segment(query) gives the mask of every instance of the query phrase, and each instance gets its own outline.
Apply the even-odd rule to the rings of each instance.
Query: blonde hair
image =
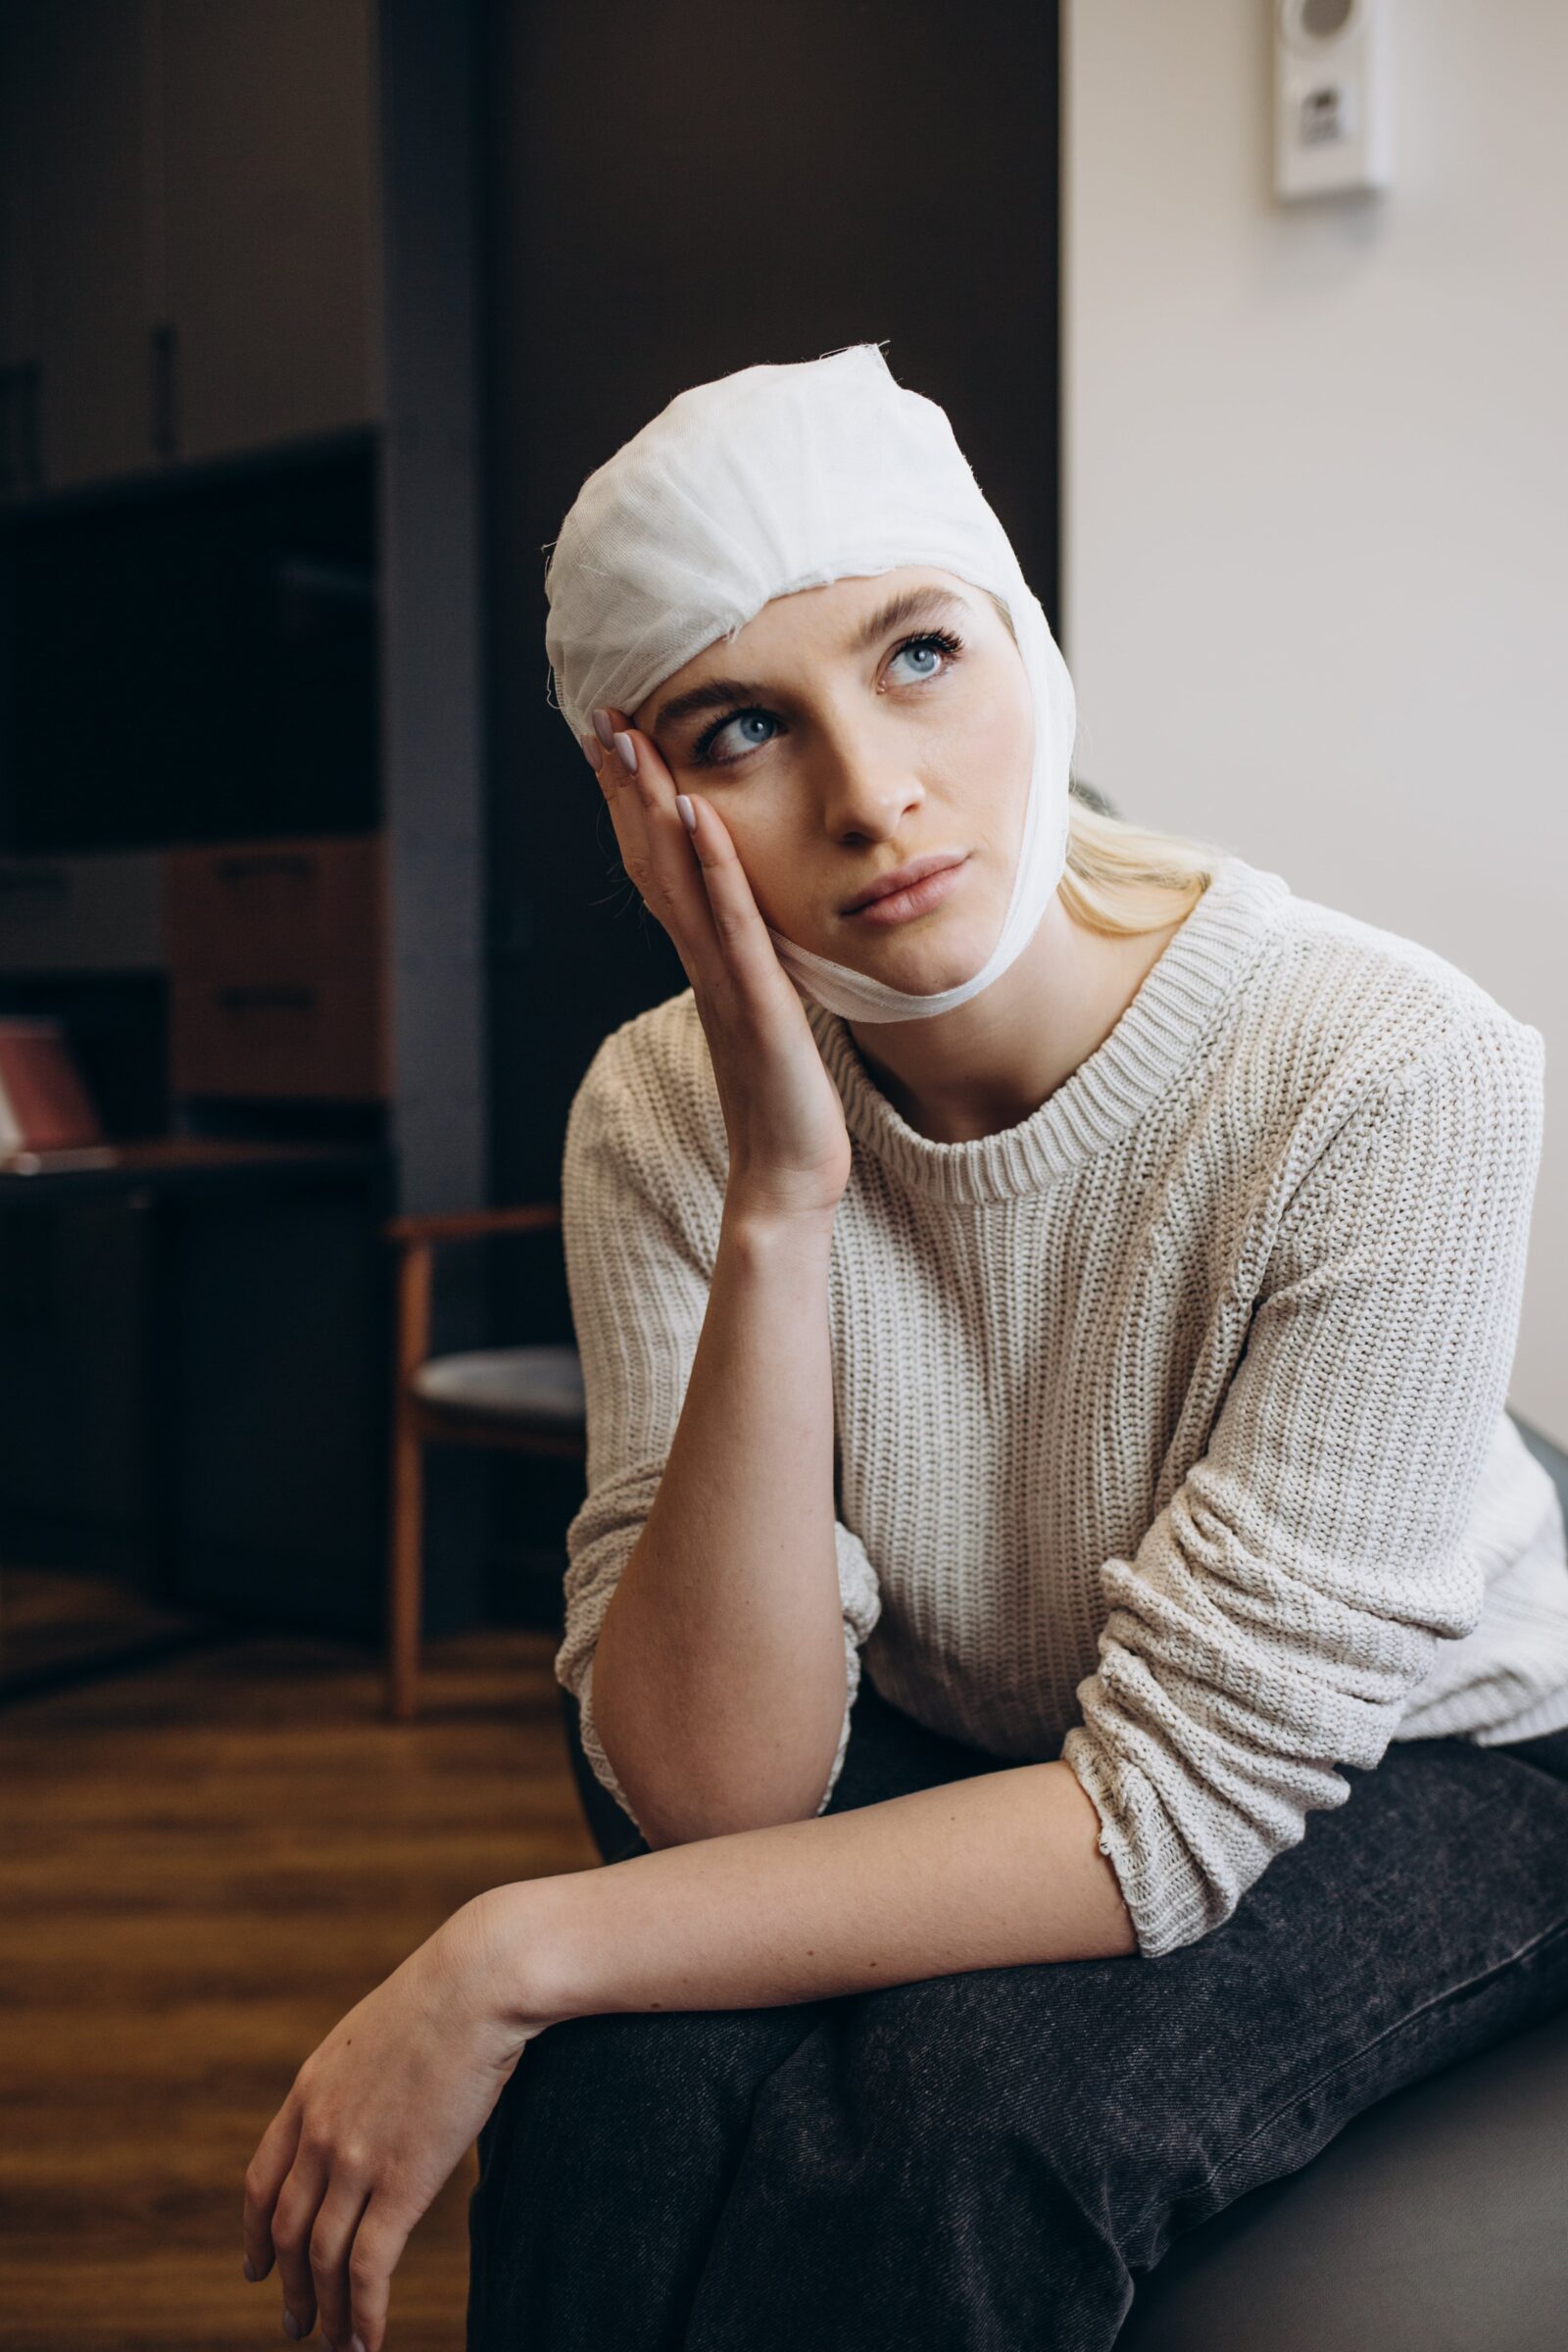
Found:
[[[1094,787],[1074,775],[1069,781],[1069,825],[1066,869],[1058,890],[1070,912],[1085,926],[1105,936],[1134,937],[1165,927],[1189,914],[1212,880],[1216,861],[1228,854],[1223,845],[1197,837],[1160,831],[1121,818]],[[1005,601],[988,589],[986,595],[1016,643],[1016,634]]]

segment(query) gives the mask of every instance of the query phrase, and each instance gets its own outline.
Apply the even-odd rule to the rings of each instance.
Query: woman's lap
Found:
[[[729,2352],[920,2345],[1099,2352],[1114,2340],[1138,2276],[1179,2235],[1256,2184],[1299,2169],[1354,2115],[1399,2086],[1504,2038],[1568,2001],[1568,1733],[1509,1752],[1452,1740],[1392,1744],[1375,1774],[1345,1768],[1352,1795],[1272,1863],[1221,1929],[1156,1961],[1129,1957],[963,1973],[793,2008],[574,2019],[531,2044],[481,2138],[481,2180],[471,2203],[470,2352],[575,2352],[582,2346]],[[995,1768],[997,1760],[937,1738],[892,1709],[864,1683],[832,1811]]]

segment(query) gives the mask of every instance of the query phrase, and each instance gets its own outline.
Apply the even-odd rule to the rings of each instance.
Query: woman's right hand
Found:
[[[580,739],[608,802],[626,873],[670,937],[690,982],[709,1047],[729,1142],[727,1207],[764,1216],[830,1221],[851,1173],[852,1153],[840,1098],[821,1056],[794,982],[781,964],[731,838],[723,822],[704,797],[687,795],[697,822],[689,833],[677,809],[674,781],[651,736],[633,728],[625,712],[612,709],[599,714],[635,756],[635,772],[594,733]]]

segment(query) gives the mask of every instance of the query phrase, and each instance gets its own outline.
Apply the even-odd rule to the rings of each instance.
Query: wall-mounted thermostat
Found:
[[[1386,188],[1392,184],[1392,0],[1275,0],[1275,187],[1280,199],[1295,200],[1338,192]]]

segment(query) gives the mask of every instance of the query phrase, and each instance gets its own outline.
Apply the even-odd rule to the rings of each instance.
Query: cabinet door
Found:
[[[371,10],[362,0],[163,0],[163,109],[170,311],[177,340],[175,410],[179,455],[191,459],[226,454],[371,420],[373,252]]]
[[[192,1608],[215,1606],[258,1622],[320,1627],[374,1640],[381,1627],[387,1475],[389,1328],[385,1265],[367,1195],[336,1188],[303,1195],[191,1204],[181,1212],[177,1285],[177,1460],[174,1475],[179,1598]]]
[[[12,165],[25,179],[32,242],[30,306],[37,369],[38,487],[52,487],[136,472],[154,465],[149,325],[157,232],[157,183],[147,98],[153,14],[141,0],[11,0],[15,39],[24,49],[17,88],[24,102],[20,146]]]
[[[0,1205],[0,1522],[8,1548],[39,1562],[74,1559],[126,1568],[147,1561],[146,1518],[150,1502],[146,1449],[146,1259],[141,1216],[123,1200]]]

